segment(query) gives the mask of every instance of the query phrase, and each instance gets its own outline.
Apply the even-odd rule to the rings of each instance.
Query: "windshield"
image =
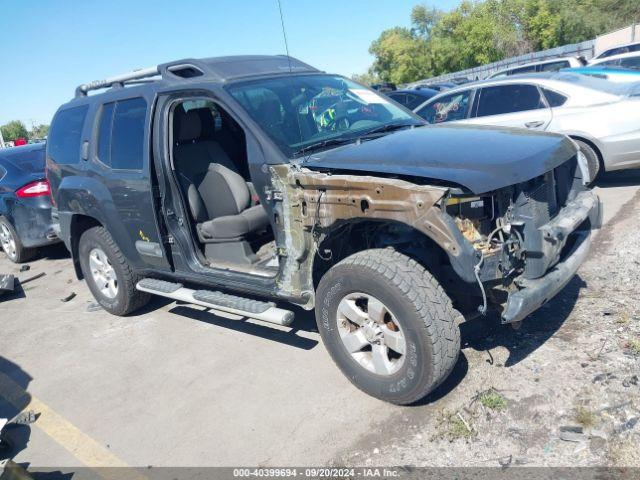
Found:
[[[391,102],[387,97],[342,77],[327,75],[306,75],[257,80],[227,87],[230,93],[288,157],[294,157],[317,148],[327,147],[352,141],[374,130],[381,132],[387,127],[398,127],[422,124],[420,120]]]

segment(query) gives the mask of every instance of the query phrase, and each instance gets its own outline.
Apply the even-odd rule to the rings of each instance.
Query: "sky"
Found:
[[[32,124],[49,123],[57,108],[71,98],[77,85],[132,70],[183,58],[199,58],[237,54],[284,54],[285,50],[277,0],[82,0],[0,0],[0,43],[3,52],[0,64],[0,125],[14,119],[22,120],[30,130]],[[347,76],[365,72],[373,60],[367,49],[383,30],[396,26],[409,26],[411,8],[425,0],[281,0],[290,54],[322,70]],[[428,4],[448,11],[460,0],[429,0]]]

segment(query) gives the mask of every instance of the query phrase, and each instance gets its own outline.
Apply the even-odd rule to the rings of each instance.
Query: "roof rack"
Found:
[[[97,90],[111,87],[115,85],[123,85],[126,83],[140,83],[141,80],[146,79],[160,75],[160,70],[158,66],[141,69],[107,78],[108,79],[93,81],[89,83],[80,85],[76,88],[75,95],[77,97],[81,97],[86,96],[89,91]]]

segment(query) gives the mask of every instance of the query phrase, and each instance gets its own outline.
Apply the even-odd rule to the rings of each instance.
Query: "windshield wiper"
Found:
[[[337,138],[332,138],[308,145],[295,151],[292,156],[297,156],[320,149],[326,147],[331,146],[335,146],[354,142],[357,139],[353,137],[341,137]]]
[[[393,131],[408,127],[420,125],[419,123],[396,122],[394,123],[385,124],[370,130],[356,137],[352,136],[346,137],[331,138],[315,143],[309,145],[297,150],[293,154],[294,157],[326,147],[347,144],[347,143],[358,142],[362,139],[366,139],[370,136]]]
[[[363,134],[360,138],[365,138],[371,135],[375,135],[376,134],[389,132],[397,130],[408,127],[412,127],[420,124],[413,123],[399,122],[393,123],[385,124],[370,130]]]

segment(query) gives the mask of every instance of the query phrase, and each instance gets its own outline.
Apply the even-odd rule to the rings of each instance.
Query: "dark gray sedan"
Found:
[[[35,249],[59,241],[52,226],[50,188],[45,176],[45,143],[0,150],[0,245],[9,259],[16,263],[27,261],[34,255]]]

